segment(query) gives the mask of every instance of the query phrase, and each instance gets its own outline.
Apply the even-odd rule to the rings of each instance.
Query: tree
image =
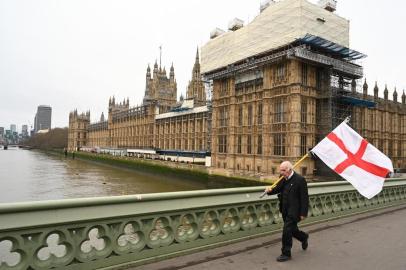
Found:
[[[68,139],[68,128],[54,128],[56,129],[51,129],[48,133],[38,134],[36,134],[28,139],[28,140],[24,142],[24,145],[35,148],[44,149],[62,149],[67,147]]]

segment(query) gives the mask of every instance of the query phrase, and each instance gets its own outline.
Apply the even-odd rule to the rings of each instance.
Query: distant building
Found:
[[[28,131],[28,125],[22,125],[22,133],[21,131],[22,138],[25,138],[29,136]]]
[[[49,106],[45,105],[42,105],[38,106],[34,121],[34,131],[36,134],[39,130],[50,129],[51,127],[51,122],[52,108]]]
[[[77,150],[81,147],[82,147],[86,145],[87,137],[87,131],[90,121],[90,111],[80,114],[77,113],[77,110],[75,110],[69,114],[69,121],[68,142],[68,146],[69,150]]]
[[[11,131],[13,130],[5,130],[4,139],[6,143],[11,144],[17,144],[18,142],[18,133],[16,132]]]
[[[98,123],[90,123],[90,111],[79,115],[76,110],[70,113],[69,120],[68,150],[76,150],[81,147],[95,147],[144,149],[152,149],[175,152],[179,155],[185,152],[192,153],[209,151],[210,147],[209,136],[209,130],[211,116],[209,106],[206,106],[206,95],[204,85],[200,75],[199,53],[197,52],[191,80],[188,87],[186,101],[181,96],[181,101],[177,103],[177,88],[173,64],[167,77],[166,70],[155,63],[152,72],[148,65],[146,75],[146,89],[142,105],[130,108],[128,99],[118,104],[114,97],[109,100],[108,115],[106,120],[103,113]]]
[[[16,132],[17,130],[17,126],[15,124],[11,124],[10,126],[10,130],[13,132]]]
[[[200,68],[199,54],[198,49],[196,53],[195,63],[192,72],[192,79],[193,80],[189,81],[187,92],[186,99],[192,99],[194,103],[194,106],[198,107],[199,106],[205,106],[207,101],[206,98],[205,88],[203,83],[201,79]]]
[[[0,137],[4,137],[4,127],[0,127]]]
[[[170,69],[169,78],[167,75],[165,67],[163,69],[155,62],[153,71],[152,75],[149,64],[147,68],[146,79],[146,86],[145,95],[143,101],[143,106],[153,106],[159,103],[159,109],[161,113],[166,112],[176,105],[177,100],[177,84],[175,78],[175,74],[173,64]]]

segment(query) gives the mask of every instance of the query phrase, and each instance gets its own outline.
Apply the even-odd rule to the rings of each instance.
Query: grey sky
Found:
[[[237,17],[250,22],[259,12],[260,0],[192,0],[188,1],[174,0],[137,1],[133,0],[0,0],[0,125],[9,128],[11,123],[17,124],[20,131],[22,123],[32,125],[37,106],[41,104],[51,105],[53,109],[52,127],[68,126],[68,112],[76,108],[80,111],[91,110],[92,122],[98,120],[102,111],[106,113],[109,97],[115,95],[117,101],[129,97],[131,107],[142,102],[145,86],[145,74],[148,63],[152,66],[159,57],[159,45],[163,46],[162,64],[168,69],[174,63],[179,95],[185,92],[193,64],[197,45],[202,46],[209,38],[210,31],[215,27],[226,29],[230,19]],[[406,5],[404,1],[352,0],[338,0],[337,13],[350,20],[350,47],[369,55],[362,63],[371,90],[376,79],[382,93],[386,82],[391,93],[396,85],[399,97],[406,86],[404,66],[406,62],[404,47],[406,39],[403,15]]]

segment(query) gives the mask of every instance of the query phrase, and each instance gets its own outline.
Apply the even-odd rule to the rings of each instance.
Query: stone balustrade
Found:
[[[276,196],[259,198],[265,187],[238,188],[150,194],[111,197],[0,204],[0,270],[37,269],[115,269],[133,266],[231,243],[253,237],[272,233],[280,230],[282,223]],[[309,217],[303,222],[309,224],[384,207],[406,203],[406,179],[392,179],[386,181],[384,190],[371,200],[365,199],[346,182],[309,183],[310,206]]]

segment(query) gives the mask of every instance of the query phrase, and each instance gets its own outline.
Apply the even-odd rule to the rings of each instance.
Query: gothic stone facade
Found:
[[[277,62],[243,73],[232,74],[214,79],[213,85],[212,140],[212,164],[215,171],[232,174],[259,175],[269,176],[278,174],[279,163],[284,160],[297,161],[335,126],[332,119],[324,118],[338,118],[339,109],[332,112],[322,108],[322,101],[331,90],[326,84],[330,85],[329,72],[321,66],[298,60],[285,58]],[[363,136],[391,158],[395,167],[406,168],[406,116],[405,93],[402,97],[402,103],[397,103],[397,93],[395,92],[393,101],[388,101],[387,88],[384,93],[384,99],[378,98],[378,90],[375,86],[375,97],[368,96],[366,83],[363,94],[357,93],[353,89],[352,94],[357,98],[373,101],[377,105],[373,108],[355,106],[351,107],[347,113],[352,116],[351,125]],[[306,159],[296,170],[305,175],[312,175],[316,166],[312,159]],[[329,124],[327,129],[321,127],[326,120]]]
[[[202,106],[196,107],[192,106],[189,108],[179,108],[178,111],[161,114],[156,117],[155,128],[155,146],[159,149],[174,149],[184,151],[210,151],[209,139],[210,133],[209,133],[211,121],[211,110],[209,106]],[[186,100],[185,103],[190,101],[193,105],[193,99],[191,100]]]
[[[404,90],[400,100],[398,100],[398,94],[396,89],[394,90],[392,100],[389,100],[388,95],[388,90],[385,85],[384,93],[384,97],[381,99],[378,95],[379,90],[376,82],[373,91],[373,96],[368,96],[368,86],[365,80],[362,94],[358,94],[359,97],[364,99],[374,101],[376,104],[376,108],[355,107],[353,111],[353,120],[352,118],[353,127],[365,138],[376,147],[390,157],[395,168],[406,168],[406,95]]]
[[[174,69],[172,65],[168,78],[165,69],[160,67],[155,63],[152,75],[148,65],[146,76],[146,89],[142,105],[130,108],[128,99],[118,103],[114,97],[109,99],[108,116],[107,120],[102,116],[99,122],[90,124],[88,119],[85,126],[78,117],[70,117],[69,136],[69,148],[72,150],[82,146],[93,147],[120,148],[156,149],[175,150],[184,150],[195,151],[208,150],[208,123],[210,119],[206,103],[206,98],[204,86],[200,76],[200,65],[197,51],[191,79],[187,94],[195,105],[191,108],[182,108],[182,113],[178,113],[182,105],[176,102],[177,90]],[[79,125],[82,129],[74,128]]]
[[[211,107],[206,105],[206,97],[205,88],[201,78],[198,49],[196,53],[195,63],[192,72],[192,79],[189,83],[186,95],[187,99],[182,101],[182,104],[174,109],[173,111],[162,114],[156,115],[155,129],[154,136],[156,148],[166,150],[173,149],[184,151],[210,151],[210,136],[211,114]]]
[[[70,112],[69,117],[68,141],[68,150],[71,151],[75,151],[84,146],[87,144],[87,139],[88,139],[87,135],[87,131],[90,121],[90,113],[89,111],[85,113],[79,114],[78,115],[77,110],[72,111],[74,112]]]

